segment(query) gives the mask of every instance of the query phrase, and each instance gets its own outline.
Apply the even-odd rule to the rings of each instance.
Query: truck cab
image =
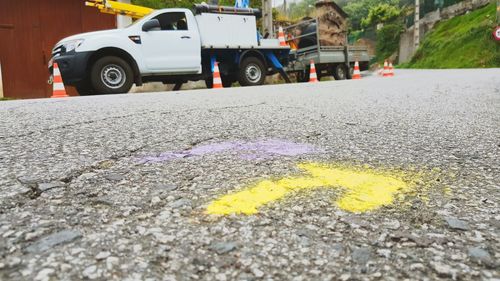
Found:
[[[81,95],[123,93],[128,92],[134,83],[139,86],[145,82],[160,81],[164,83],[180,85],[188,81],[205,80],[210,88],[214,61],[219,61],[223,83],[227,86],[236,81],[245,86],[260,85],[264,82],[265,76],[276,72],[276,67],[280,67],[280,61],[284,63],[289,51],[289,47],[280,47],[278,40],[258,38],[255,14],[236,14],[220,13],[206,5],[194,10],[196,15],[191,10],[179,8],[156,10],[125,28],[80,34],[65,38],[55,45],[49,65],[50,71],[53,62],[57,62],[65,84],[75,86]],[[256,76],[255,67],[261,74]],[[216,42],[230,42],[224,45]],[[247,62],[251,56],[251,63]]]
[[[75,86],[81,94],[87,94],[96,91],[102,93],[119,93],[128,92],[133,83],[141,84],[140,80],[143,76],[201,74],[201,49],[200,36],[195,18],[192,12],[187,9],[165,9],[156,11],[125,28],[80,34],[65,38],[58,43],[52,53],[54,61],[58,62],[65,84]]]

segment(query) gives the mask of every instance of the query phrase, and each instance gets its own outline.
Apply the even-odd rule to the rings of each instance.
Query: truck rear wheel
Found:
[[[91,72],[91,83],[96,92],[102,94],[108,94],[127,93],[134,83],[133,76],[133,71],[129,64],[124,60],[118,57],[112,56],[106,56],[97,60],[92,67]]]
[[[296,75],[297,81],[298,83],[302,83],[309,82],[310,80],[310,69],[309,66],[306,70],[299,72],[298,71]],[[317,72],[316,76],[318,81],[321,81],[322,76],[320,72]]]
[[[238,76],[238,80],[241,86],[252,86],[263,85],[265,81],[266,75],[266,69],[264,63],[259,59],[255,57],[246,57],[240,65]]]
[[[341,64],[338,64],[333,67],[333,75],[336,81],[337,80],[345,80],[347,77],[347,71],[345,65]]]

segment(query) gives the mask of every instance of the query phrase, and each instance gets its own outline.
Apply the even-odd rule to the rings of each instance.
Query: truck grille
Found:
[[[65,49],[63,45],[57,45],[52,51],[50,60],[48,61],[48,65],[47,65],[49,72],[50,76],[51,75],[48,82],[50,83],[48,84],[52,84],[53,65],[55,58],[60,56],[65,53]]]
[[[65,50],[63,45],[58,45],[60,46],[56,46],[52,51],[52,58],[59,56],[65,53]]]

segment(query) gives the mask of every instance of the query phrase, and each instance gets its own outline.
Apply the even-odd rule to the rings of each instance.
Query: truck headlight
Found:
[[[76,39],[78,40],[74,40],[63,43],[63,45],[65,49],[66,52],[70,52],[74,50],[80,46],[84,41],[83,39]]]

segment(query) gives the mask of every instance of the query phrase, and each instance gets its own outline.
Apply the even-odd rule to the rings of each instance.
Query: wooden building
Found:
[[[0,61],[3,83],[3,96],[9,98],[42,98],[51,96],[52,87],[46,83],[49,77],[47,65],[51,55],[51,51],[55,44],[63,38],[74,34],[91,31],[115,28],[117,21],[116,16],[99,13],[97,9],[85,6],[85,0],[0,0]],[[70,94],[77,94],[71,88]]]

